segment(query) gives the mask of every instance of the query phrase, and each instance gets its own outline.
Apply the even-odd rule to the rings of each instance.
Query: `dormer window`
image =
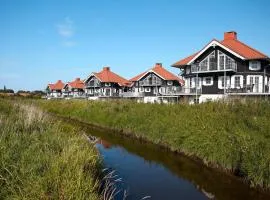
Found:
[[[169,81],[168,80],[167,85],[172,85],[173,83],[173,81]]]
[[[261,63],[258,61],[249,61],[249,70],[256,71],[256,70],[260,70],[261,68]]]

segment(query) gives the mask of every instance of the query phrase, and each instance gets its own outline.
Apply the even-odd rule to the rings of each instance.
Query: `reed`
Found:
[[[101,170],[101,161],[96,150],[83,136],[83,134],[78,134],[79,130],[69,125],[53,119],[42,111],[31,104],[24,104],[20,101],[12,101],[0,98],[0,195],[1,199],[97,199],[102,199],[100,194],[98,194],[98,190],[100,183],[98,177]]]

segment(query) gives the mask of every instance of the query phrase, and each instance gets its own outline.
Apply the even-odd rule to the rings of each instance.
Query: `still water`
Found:
[[[127,200],[141,199],[144,197],[150,197],[155,200],[169,200],[186,199],[190,200],[194,199],[198,200],[203,199],[239,200],[270,199],[270,194],[259,192],[249,188],[246,184],[244,184],[238,179],[215,170],[206,167],[197,162],[185,157],[163,149],[155,145],[143,142],[122,136],[118,134],[99,130],[84,124],[83,127],[85,132],[90,136],[94,136],[98,138],[96,146],[102,156],[105,167],[116,171],[117,175],[123,180],[118,189],[122,191],[126,190],[128,194]],[[123,193],[120,192],[116,197],[117,200],[122,199]]]

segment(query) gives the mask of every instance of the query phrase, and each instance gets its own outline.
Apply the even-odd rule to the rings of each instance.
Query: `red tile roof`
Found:
[[[227,48],[243,57],[243,58],[247,60],[258,59],[269,59],[269,57],[255,49],[243,43],[237,39],[237,33],[235,32],[227,32],[225,33],[224,34],[224,40],[220,41],[214,40],[211,41],[216,41]],[[197,54],[201,52],[201,51],[198,52],[181,60],[177,62],[172,65],[173,67],[177,67],[187,65]]]
[[[247,59],[263,59],[268,58],[267,56],[255,49],[247,45],[236,39],[233,39],[227,40],[226,39],[220,42],[222,44],[233,51]]]
[[[59,80],[54,84],[48,84],[48,86],[50,89],[51,90],[62,90],[65,85],[61,80]]]
[[[68,82],[68,85],[73,88],[79,89],[83,89],[84,87],[84,83],[81,79],[80,81],[80,78],[76,78],[74,81],[70,82]]]
[[[180,66],[185,65],[193,59],[198,53],[199,52],[196,53],[191,55],[173,64],[172,66]]]
[[[111,71],[109,67],[104,67],[102,71],[97,73],[92,73],[102,82],[116,83],[120,85],[121,86],[127,86],[131,83],[129,81],[122,77]]]
[[[152,71],[165,80],[171,80],[180,81],[178,82],[182,85],[184,85],[184,80],[175,75],[164,68],[163,69],[162,64],[158,63],[155,66],[147,71],[140,74],[136,76],[129,80],[129,81],[133,82],[137,81],[141,78],[148,73]]]

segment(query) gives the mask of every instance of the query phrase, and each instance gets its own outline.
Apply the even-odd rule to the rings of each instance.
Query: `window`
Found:
[[[203,85],[208,86],[213,85],[213,77],[204,77],[203,80]]]
[[[219,76],[218,79],[218,88],[220,89],[224,89],[224,84],[225,86],[224,81],[224,76]],[[230,85],[230,77],[228,76],[226,76],[226,87],[227,89]]]
[[[235,86],[236,88],[240,88],[240,77],[238,76],[236,76],[234,82],[235,80]]]
[[[217,70],[217,67],[215,59],[215,51],[214,51],[208,55],[205,59],[201,61],[199,65],[200,67],[200,71],[206,71],[213,70]]]
[[[142,87],[140,87],[140,92],[144,92],[144,88]]]
[[[186,67],[186,74],[189,74],[190,72],[190,68],[188,67]]]
[[[191,79],[190,77],[190,88],[195,88],[196,82],[196,77],[192,77]],[[201,88],[201,77],[198,77],[197,84],[197,88]]]
[[[105,83],[105,86],[108,87],[112,84],[109,83]]]
[[[223,53],[224,52],[218,51],[218,68],[219,70],[230,69],[236,70],[236,62],[231,58]]]
[[[259,75],[248,75],[247,78],[247,86],[249,86],[250,90],[251,88],[250,92],[256,92],[254,93],[261,92],[262,92],[263,86],[263,76]]]
[[[167,85],[172,85],[173,83],[173,81],[167,81]]]
[[[261,68],[261,63],[258,61],[249,61],[249,70],[260,70]]]
[[[241,75],[233,75],[231,78],[231,83],[230,87],[233,88],[234,88],[238,89],[243,88],[243,76]]]
[[[150,87],[146,87],[145,90],[145,92],[150,92],[151,90],[151,88]]]

